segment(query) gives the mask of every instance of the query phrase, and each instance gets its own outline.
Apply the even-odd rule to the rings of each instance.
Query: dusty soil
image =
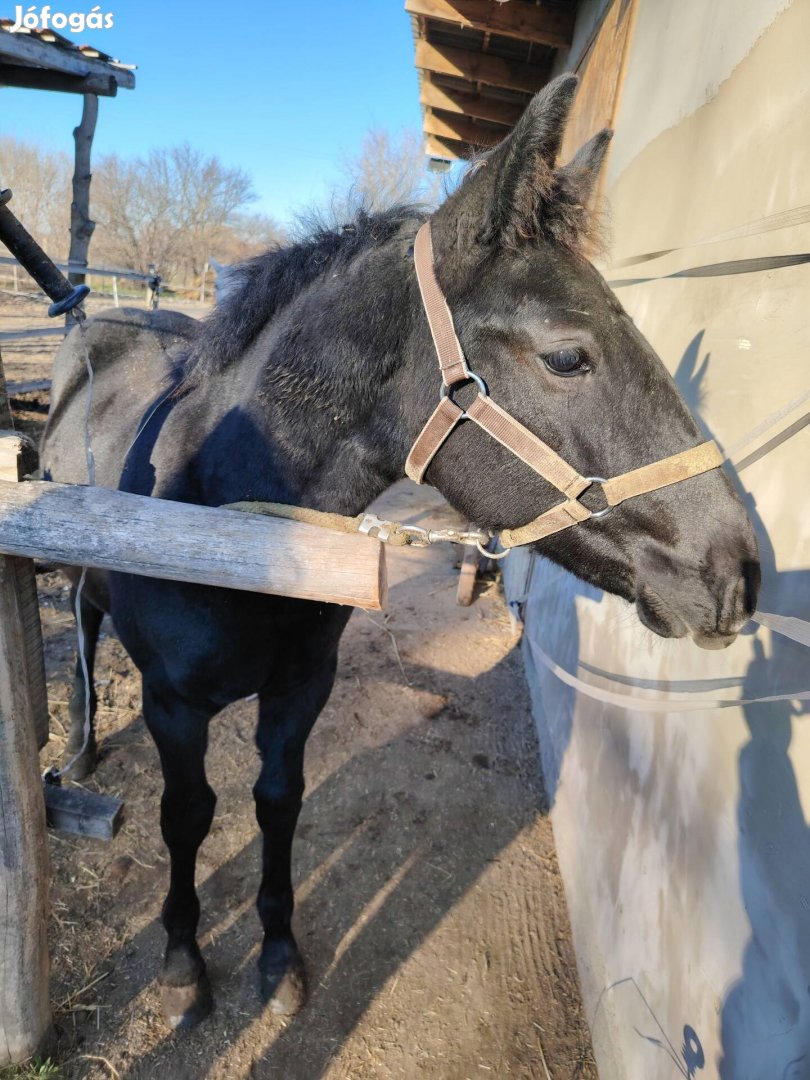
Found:
[[[173,1036],[162,1023],[155,980],[164,941],[158,918],[168,870],[156,818],[161,787],[157,757],[140,716],[140,679],[106,621],[97,664],[101,765],[88,787],[126,799],[126,823],[110,845],[51,833],[53,995],[59,1039],[56,1055],[66,1079],[187,1080],[429,1078],[511,1077],[595,1080],[596,1074],[581,1008],[565,902],[539,775],[538,756],[522,669],[497,583],[487,580],[474,607],[458,608],[453,549],[389,554],[390,601],[388,615],[355,613],[345,634],[338,682],[307,746],[307,795],[295,843],[296,929],[309,971],[312,998],[300,1016],[286,1021],[262,1012],[255,988],[259,925],[253,904],[259,873],[259,840],[249,791],[258,769],[252,742],[256,702],[237,702],[213,722],[207,766],[219,799],[213,830],[200,852],[198,879],[202,908],[201,937],[218,1005],[212,1018],[192,1034]],[[57,759],[63,743],[74,635],[65,586],[56,572],[39,576],[53,732],[42,763]],[[451,522],[455,517],[436,494],[402,481],[379,502],[385,514],[401,519]],[[46,374],[54,340],[26,359],[22,376],[9,344],[3,350],[11,378],[32,378],[35,366]],[[15,402],[19,419],[33,431],[41,424],[46,400],[30,396]]]

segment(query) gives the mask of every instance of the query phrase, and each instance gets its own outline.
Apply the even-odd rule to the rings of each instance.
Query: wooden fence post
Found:
[[[75,147],[72,189],[73,197],[71,205],[70,246],[68,263],[86,267],[91,237],[96,226],[90,217],[91,151],[98,113],[98,96],[87,92],[83,97],[82,121],[73,131]],[[70,272],[68,276],[72,284],[83,284],[86,276],[81,272]]]
[[[49,872],[45,816],[38,750],[47,738],[47,703],[40,623],[33,560],[3,555],[0,559],[0,910],[3,914],[0,923],[0,1066],[23,1061],[41,1047],[50,1029],[49,962],[47,943],[48,887]],[[7,479],[19,479],[22,442],[13,432],[0,437],[0,473]],[[0,413],[7,413],[8,403],[4,393]]]

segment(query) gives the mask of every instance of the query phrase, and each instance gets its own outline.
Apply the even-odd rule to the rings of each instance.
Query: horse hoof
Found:
[[[296,946],[285,945],[282,949],[277,948],[268,956],[260,961],[260,991],[263,1002],[269,1007],[271,1012],[277,1015],[290,1016],[298,1012],[307,1001],[307,989],[305,967]]]
[[[64,769],[71,761],[73,755],[69,749],[64,753],[62,766],[63,774],[66,778],[75,781],[80,781],[85,779],[95,771],[98,759],[97,748],[93,745],[86,748],[73,762],[68,769]]]
[[[211,1014],[213,1007],[213,999],[207,975],[203,974],[193,983],[182,986],[164,984],[161,991],[163,1015],[168,1025],[174,1030],[188,1030],[195,1027]]]

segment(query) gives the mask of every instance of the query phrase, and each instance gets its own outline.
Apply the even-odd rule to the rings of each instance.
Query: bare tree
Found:
[[[429,172],[421,134],[412,129],[406,129],[396,136],[383,129],[373,129],[367,132],[358,155],[343,162],[343,172],[349,181],[353,199],[371,210],[381,210],[398,203],[423,203],[430,207],[435,206],[439,199],[442,188],[441,178]]]
[[[7,135],[0,137],[0,188],[10,188],[13,192],[13,211],[39,243],[55,258],[64,259],[67,255],[69,234],[71,161],[67,153],[49,150],[31,142]]]
[[[97,257],[121,266],[145,271],[153,263],[165,275],[187,279],[199,276],[207,259],[223,241],[233,215],[254,198],[249,178],[242,170],[225,167],[215,155],[209,157],[187,145],[153,152],[146,159],[124,160],[115,154],[102,158],[95,172],[93,200],[94,214],[98,223],[96,249]]]
[[[231,263],[238,262],[283,244],[288,240],[287,232],[269,215],[237,213],[231,216],[228,224],[222,232],[217,244],[212,247],[211,253],[221,263]]]

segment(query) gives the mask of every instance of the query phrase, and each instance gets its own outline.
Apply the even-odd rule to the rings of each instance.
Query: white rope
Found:
[[[810,647],[810,622],[799,617],[787,616],[759,611],[756,611],[752,617],[753,621],[780,635],[788,638],[806,647]]]
[[[84,709],[83,740],[80,748],[64,766],[58,769],[49,770],[46,775],[54,782],[59,782],[62,776],[67,774],[75,763],[85,752],[89,742],[92,726],[91,708],[92,686],[85,650],[86,639],[82,619],[81,602],[88,568],[82,567],[74,598],[74,613],[76,621],[79,657],[84,685]],[[94,386],[94,373],[88,344],[86,339],[85,314],[81,308],[76,308],[72,313],[77,324],[79,337],[83,350],[88,383],[84,415],[84,434],[85,454],[89,486],[95,486],[96,472],[95,460],[91,442],[90,425]]]
[[[585,681],[568,671],[548,656],[539,644],[529,637],[528,642],[532,655],[566,685],[592,699],[603,703],[620,707],[627,710],[648,713],[670,713],[699,712],[758,704],[786,701],[810,700],[810,690],[793,693],[768,695],[759,697],[734,699],[710,698],[694,698],[694,692],[670,693],[665,696],[647,697],[606,689]]]

